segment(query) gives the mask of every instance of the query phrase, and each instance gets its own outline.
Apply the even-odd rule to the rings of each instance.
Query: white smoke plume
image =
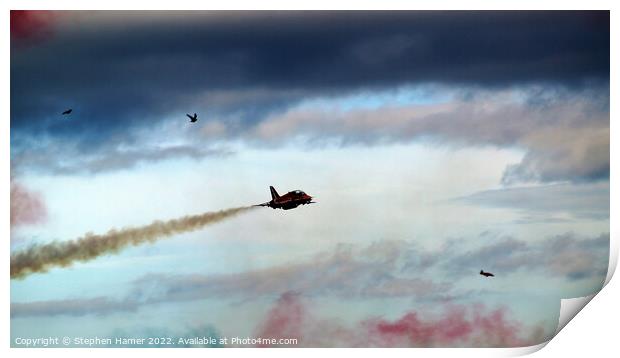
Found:
[[[238,207],[215,212],[209,212],[198,215],[187,216],[167,221],[156,221],[148,225],[135,228],[113,229],[102,235],[88,234],[75,240],[60,242],[54,242],[43,245],[34,245],[29,248],[11,255],[11,267],[10,271],[11,279],[23,278],[29,274],[46,272],[53,267],[67,267],[78,261],[82,262],[92,260],[104,254],[116,253],[125,248],[159,240],[177,234],[194,231],[208,225],[216,223],[251,209],[253,207]]]

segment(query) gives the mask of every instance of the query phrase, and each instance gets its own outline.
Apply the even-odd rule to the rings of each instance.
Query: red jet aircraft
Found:
[[[263,206],[270,207],[274,209],[280,209],[287,210],[295,208],[300,205],[304,205],[314,203],[311,196],[308,195],[302,191],[298,190],[292,191],[280,196],[274,188],[273,186],[270,186],[272,200],[268,202],[260,204],[253,206]]]

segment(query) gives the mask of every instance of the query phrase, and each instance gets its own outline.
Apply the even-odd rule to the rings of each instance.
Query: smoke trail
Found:
[[[128,228],[120,230],[113,229],[102,235],[87,234],[80,238],[65,242],[54,242],[43,245],[35,245],[25,250],[11,255],[11,279],[24,277],[32,273],[48,271],[52,267],[67,267],[78,261],[88,261],[105,254],[115,253],[129,246],[135,246],[143,243],[156,241],[177,234],[193,231],[236,215],[252,208],[253,207],[240,207],[214,212],[210,212],[198,215],[188,216],[163,222],[158,220],[146,226],[135,228]]]

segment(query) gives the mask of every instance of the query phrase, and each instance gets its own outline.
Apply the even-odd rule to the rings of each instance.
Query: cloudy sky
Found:
[[[259,208],[194,232],[11,280],[11,343],[18,337],[64,336],[279,337],[299,339],[299,346],[515,346],[541,343],[555,331],[561,298],[587,295],[600,289],[606,275],[609,249],[609,12],[578,12],[38,12],[11,11],[11,253],[50,243],[184,216],[269,201],[269,184],[282,193],[299,188],[316,197],[317,204],[286,211]],[[488,280],[478,274],[481,268],[497,276]],[[198,123],[190,123],[185,113],[198,113]]]

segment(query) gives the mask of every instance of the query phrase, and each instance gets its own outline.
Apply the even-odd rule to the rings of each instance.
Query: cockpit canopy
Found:
[[[294,194],[298,196],[304,195],[306,194],[302,191],[300,190],[297,190],[293,191]]]

